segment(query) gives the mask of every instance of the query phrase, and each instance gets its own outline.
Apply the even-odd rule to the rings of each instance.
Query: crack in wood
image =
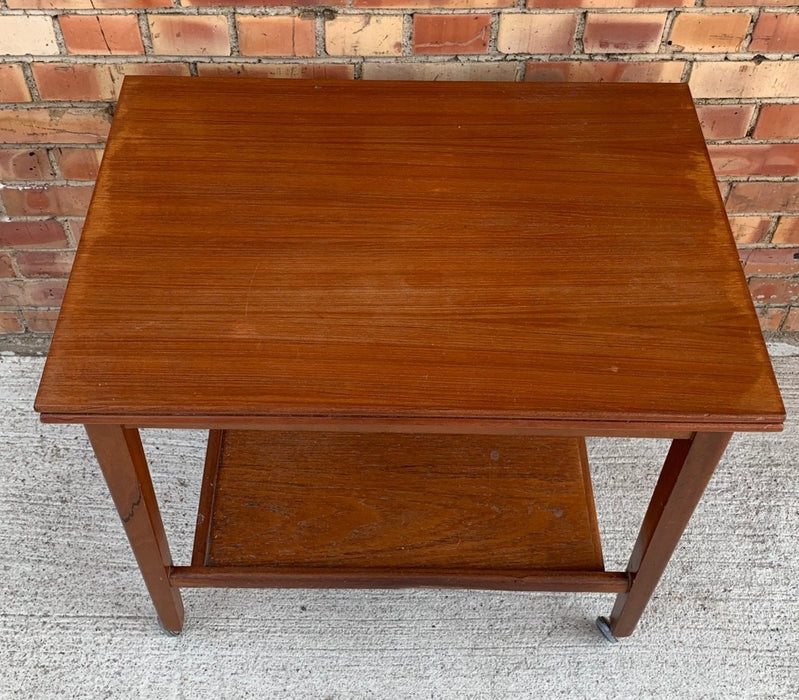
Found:
[[[132,503],[130,507],[129,511],[127,515],[122,515],[120,512],[121,518],[123,523],[126,524],[132,519],[135,513],[136,508],[141,505],[142,501],[142,493],[140,485],[138,488],[138,496],[137,500]]]

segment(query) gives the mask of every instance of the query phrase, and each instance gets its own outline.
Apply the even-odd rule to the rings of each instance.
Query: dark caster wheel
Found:
[[[610,623],[608,619],[603,616],[599,616],[596,620],[596,625],[599,630],[605,638],[608,641],[612,643],[618,643],[618,640],[615,636],[611,630]]]

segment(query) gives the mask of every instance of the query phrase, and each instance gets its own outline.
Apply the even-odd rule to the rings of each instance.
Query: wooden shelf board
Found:
[[[211,432],[192,566],[198,567],[248,567],[298,573],[308,569],[385,574],[412,570],[430,575],[454,570],[479,573],[566,571],[601,572],[604,568],[583,438],[459,435],[245,431],[232,430]]]

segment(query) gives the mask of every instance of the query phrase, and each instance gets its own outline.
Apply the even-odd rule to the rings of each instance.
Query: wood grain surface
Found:
[[[479,590],[623,593],[628,592],[632,577],[624,571],[607,571],[511,569],[387,567],[337,567],[327,566],[305,567],[272,565],[224,566],[175,566],[170,569],[169,580],[173,586],[199,588],[264,588],[347,589],[453,588]]]
[[[706,425],[758,430],[779,427],[784,412],[686,85],[318,82],[247,79],[126,78],[36,405],[45,419],[198,424],[243,416],[251,423],[299,420],[470,420],[477,430],[494,420],[561,421],[587,431],[592,421],[687,430]]]
[[[207,537],[206,566],[258,566],[289,570],[327,567],[330,571],[377,570],[383,575],[393,569],[399,581],[400,570],[435,571],[459,569],[472,575],[505,571],[604,571],[584,441],[579,438],[550,438],[328,433],[225,431],[215,477],[206,478],[201,503],[208,529],[198,529],[198,538]],[[211,439],[210,450],[218,448],[218,440]]]

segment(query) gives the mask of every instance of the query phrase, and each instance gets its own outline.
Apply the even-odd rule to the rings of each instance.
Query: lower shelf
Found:
[[[453,585],[540,590],[621,590],[626,584],[619,575],[605,574],[584,441],[580,438],[459,435],[378,434],[249,431],[212,431],[202,491],[192,566],[175,569],[179,585],[290,585],[317,584],[365,586],[422,585]],[[572,585],[556,588],[556,581],[573,577]]]

